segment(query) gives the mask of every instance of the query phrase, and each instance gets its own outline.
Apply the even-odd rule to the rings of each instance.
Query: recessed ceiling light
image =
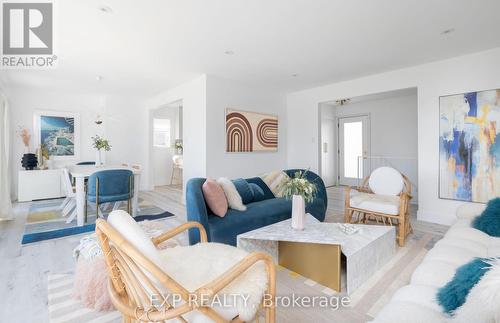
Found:
[[[102,12],[109,14],[113,12],[112,8],[108,6],[104,5],[102,5],[97,8]]]
[[[291,74],[292,77],[298,77],[298,74]]]
[[[95,81],[102,81],[103,77],[101,75],[97,75],[95,79],[97,80]]]
[[[449,34],[454,32],[455,30],[454,28],[450,28],[448,29],[447,29],[441,32],[442,36],[443,35]]]
[[[226,55],[234,55],[234,51],[228,50],[224,52]]]

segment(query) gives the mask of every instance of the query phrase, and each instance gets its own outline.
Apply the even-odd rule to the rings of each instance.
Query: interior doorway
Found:
[[[413,197],[412,202],[416,203],[418,196],[418,144],[417,109],[418,103],[417,88],[408,88],[349,98],[333,99],[319,104],[319,113],[318,128],[319,132],[318,153],[318,168],[321,176],[327,186],[343,185],[356,186],[362,184],[362,180],[378,167],[387,166],[394,168],[409,178],[413,188]]]
[[[179,188],[182,190],[183,181],[182,177],[183,163],[183,121],[182,101],[180,100],[160,107],[153,111],[151,123],[152,147],[153,186],[156,188],[167,186],[173,188]]]

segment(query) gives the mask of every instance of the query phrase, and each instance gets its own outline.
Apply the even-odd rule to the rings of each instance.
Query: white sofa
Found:
[[[484,205],[478,204],[474,205],[464,205],[457,210],[457,221],[448,231],[445,235],[427,254],[422,262],[413,273],[409,285],[403,287],[396,292],[390,301],[378,314],[372,323],[435,323],[449,321],[450,317],[444,313],[436,300],[437,290],[451,280],[457,268],[476,257],[483,257],[500,256],[500,238],[492,237],[470,226],[472,219],[483,211]]]

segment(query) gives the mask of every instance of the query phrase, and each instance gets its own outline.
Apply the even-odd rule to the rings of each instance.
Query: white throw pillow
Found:
[[[280,197],[281,195],[282,187],[283,183],[290,179],[290,177],[284,171],[278,170],[277,171],[273,171],[269,173],[264,174],[260,176],[261,178],[269,188],[271,190],[275,197]]]
[[[500,322],[500,258],[490,260],[492,267],[470,291],[464,304],[455,311],[455,314],[450,321],[460,323],[464,322],[489,323]]]
[[[376,194],[383,195],[397,195],[403,190],[404,186],[404,181],[401,173],[394,169],[390,167],[384,166],[376,169],[370,174],[369,181],[369,186],[372,191]]]
[[[243,204],[242,199],[235,186],[233,182],[227,178],[222,177],[218,179],[217,178],[217,182],[222,188],[223,189],[227,199],[229,207],[236,210],[241,211],[246,211],[247,207]]]

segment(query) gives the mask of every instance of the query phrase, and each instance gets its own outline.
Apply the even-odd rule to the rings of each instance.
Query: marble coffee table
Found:
[[[277,263],[285,267],[332,289],[341,292],[341,285],[342,259],[341,255],[345,255],[346,293],[350,294],[386,263],[396,252],[395,228],[391,226],[365,225],[356,225],[360,230],[350,236],[341,231],[338,223],[323,223],[307,213],[305,230],[295,230],[291,228],[291,219],[277,223],[241,234],[237,236],[237,246],[249,252],[256,251],[262,251],[271,255]]]

